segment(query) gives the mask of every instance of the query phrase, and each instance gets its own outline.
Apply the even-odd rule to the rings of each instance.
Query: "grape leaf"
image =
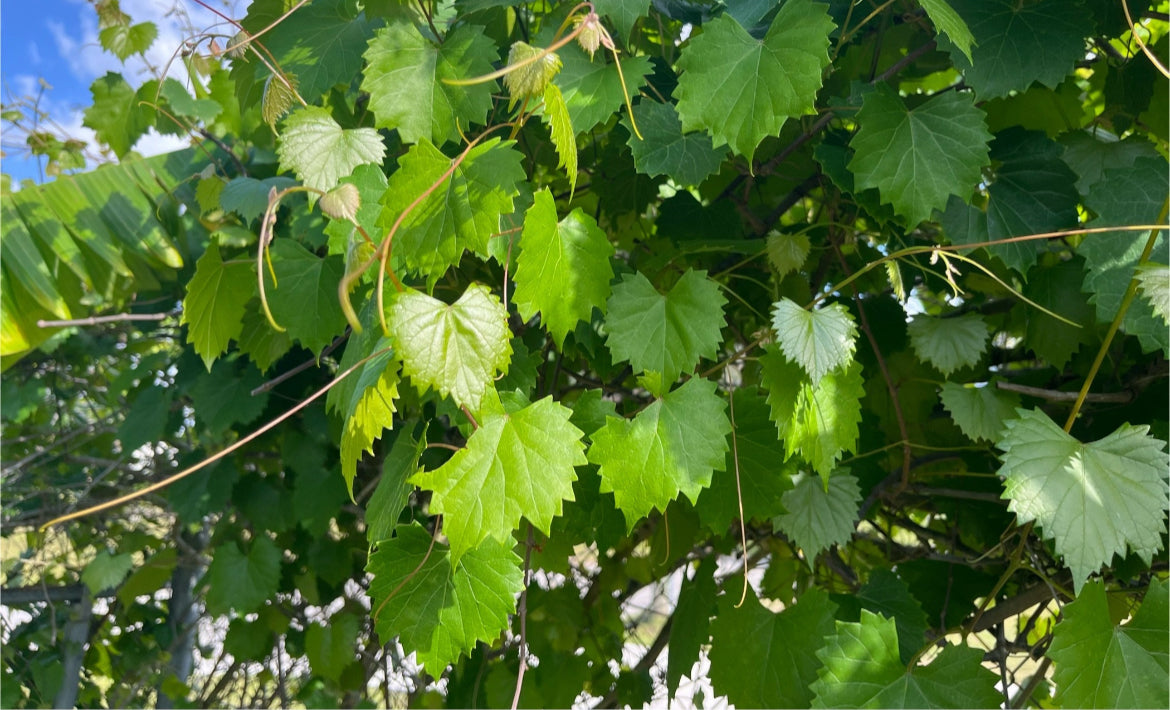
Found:
[[[366,569],[373,577],[369,588],[374,608],[381,611],[375,615],[375,628],[384,643],[398,636],[403,647],[415,651],[419,661],[432,675],[439,676],[446,665],[469,653],[478,641],[491,642],[508,626],[508,616],[515,611],[515,597],[523,588],[523,577],[518,556],[507,546],[490,539],[455,561],[444,543],[431,543],[431,535],[418,525],[398,527],[396,538],[382,543],[370,554]]]
[[[875,569],[870,574],[869,578],[854,595],[837,595],[834,599],[839,605],[837,618],[843,621],[852,621],[859,618],[861,608],[894,619],[896,627],[901,662],[909,664],[918,654],[926,640],[928,626],[927,617],[921,605],[911,592],[909,586],[894,572],[888,569]]]
[[[1103,129],[1095,128],[1090,130],[1065,133],[1059,137],[1059,143],[1065,148],[1061,158],[1077,175],[1076,189],[1081,194],[1086,196],[1102,178],[1107,168],[1129,168],[1140,158],[1156,158],[1157,154],[1153,144],[1136,136],[1120,140]]]
[[[769,261],[781,278],[791,272],[798,270],[807,259],[811,249],[811,245],[808,238],[803,232],[790,234],[776,233],[769,234],[766,240],[766,249]]]
[[[292,341],[287,332],[278,331],[272,328],[262,313],[258,299],[252,301],[246,310],[243,319],[243,328],[237,343],[240,351],[248,356],[261,373],[265,372],[291,349]]]
[[[729,15],[722,15],[702,25],[702,32],[684,48],[678,61],[681,73],[676,94],[683,132],[706,129],[717,145],[728,144],[734,152],[747,158],[750,165],[756,149],[764,137],[778,135],[786,119],[814,112],[816,94],[822,84],[822,72],[830,62],[828,53],[829,33],[835,28],[825,5],[807,0],[790,0],[781,7],[762,41],[754,38]]]
[[[157,26],[151,22],[144,22],[135,24],[118,24],[102,29],[99,34],[99,40],[102,47],[115,55],[124,63],[127,58],[136,53],[145,53],[157,36]]]
[[[228,183],[220,194],[219,204],[225,211],[234,212],[244,218],[245,222],[250,222],[261,216],[267,208],[269,195],[272,190],[281,191],[296,184],[292,178],[278,176],[259,180],[249,177],[237,177]]]
[[[319,258],[291,239],[277,239],[270,246],[271,261],[276,280],[274,285],[270,272],[265,267],[266,291],[269,307],[276,322],[287,330],[288,334],[314,353],[318,353],[345,329],[345,320],[338,297],[338,285],[343,275],[345,261],[339,256]]]
[[[513,212],[513,199],[519,192],[517,185],[525,179],[520,153],[509,148],[513,144],[491,139],[471,149],[457,166],[428,141],[423,139],[399,159],[399,169],[390,176],[388,188],[382,201],[384,209],[378,226],[389,230],[410,205],[453,169],[448,177],[403,218],[399,230],[394,236],[394,253],[409,269],[427,276],[432,283],[451,265],[457,263],[466,248],[484,256],[487,252],[489,238],[500,232],[500,218]]]
[[[1170,672],[1167,651],[1170,639],[1166,581],[1154,578],[1151,582],[1141,606],[1126,625],[1116,626],[1112,624],[1104,586],[1101,582],[1091,582],[1080,591],[1074,601],[1064,607],[1061,621],[1057,623],[1048,655],[1055,663],[1056,702],[1063,707],[1104,708],[1158,708],[1170,705],[1167,677]]]
[[[718,613],[711,624],[712,641],[710,653],[711,663],[710,678],[716,692],[727,695],[729,701],[738,707],[808,707],[814,696],[809,685],[816,679],[821,663],[814,654],[823,646],[825,637],[833,635],[835,606],[826,593],[814,587],[803,593],[797,602],[777,614],[764,607],[751,589],[743,606],[737,606],[740,596],[735,584],[729,584],[729,589],[720,600]]]
[[[862,498],[857,478],[843,471],[838,471],[828,478],[827,487],[819,477],[803,474],[793,476],[794,487],[783,495],[782,502],[786,512],[774,519],[775,525],[804,552],[805,559],[811,569],[819,553],[835,544],[845,544],[851,539],[858,519],[858,509]]]
[[[391,337],[403,360],[404,373],[411,377],[416,387],[429,386],[474,411],[478,410],[484,394],[491,386],[497,372],[506,372],[511,356],[510,334],[507,311],[496,297],[484,285],[472,284],[452,306],[413,290],[395,295],[389,308],[388,325]]]
[[[1014,417],[1016,409],[1019,405],[1019,396],[1012,392],[1001,390],[992,383],[981,386],[964,385],[952,382],[945,382],[942,386],[940,395],[942,403],[951,414],[955,423],[966,436],[974,441],[984,441],[993,442],[999,439],[1004,427],[1004,422]]]
[[[404,143],[415,143],[425,139],[437,145],[460,139],[460,128],[465,131],[473,123],[483,124],[492,105],[492,82],[461,86],[446,84],[443,79],[465,79],[490,73],[497,56],[495,46],[480,27],[462,24],[448,33],[440,45],[422,35],[411,23],[391,23],[375,33],[364,54],[367,65],[360,88],[370,94],[370,110],[375,114],[375,127],[397,129]]]
[[[99,141],[107,145],[119,159],[124,157],[150,126],[149,109],[139,106],[137,94],[121,75],[113,72],[108,72],[93,82],[90,89],[94,102],[84,113],[83,125],[94,130]]]
[[[277,151],[282,169],[292,170],[306,186],[324,191],[332,190],[340,179],[350,174],[357,166],[365,163],[380,164],[385,156],[385,146],[378,132],[371,128],[342,129],[327,109],[315,106],[297,109],[285,120],[283,133],[278,140]]]
[[[338,681],[346,667],[357,660],[356,646],[361,624],[357,614],[340,612],[331,616],[326,624],[311,623],[305,633],[305,653],[310,663],[313,673],[334,681]]]
[[[257,611],[266,601],[276,593],[279,585],[282,552],[268,536],[262,534],[255,537],[246,553],[242,551],[237,543],[231,542],[218,546],[205,575],[205,580],[209,586],[205,599],[207,613],[212,616],[218,616],[234,610],[240,615]]]
[[[89,590],[90,594],[96,596],[107,589],[113,588],[120,584],[134,567],[133,555],[128,553],[118,554],[113,554],[107,550],[102,550],[86,565],[80,576],[81,580]]]
[[[249,394],[263,382],[257,371],[247,367],[241,375],[238,365],[245,361],[219,360],[213,368],[206,373],[200,373],[194,384],[188,388],[197,421],[206,427],[215,436],[221,435],[237,424],[249,424],[262,414],[268,400],[268,391],[263,391],[255,395]]]
[[[550,135],[559,158],[557,166],[565,168],[570,184],[570,201],[575,191],[578,171],[578,158],[576,137],[562,92],[555,83],[549,82],[545,87],[543,92],[544,106],[544,118],[550,129]]]
[[[721,339],[720,332],[724,322],[723,306],[727,303],[716,283],[707,277],[705,271],[687,270],[666,295],[659,293],[645,276],[639,272],[624,275],[608,300],[608,315],[604,324],[608,333],[606,343],[616,361],[629,361],[637,372],[653,371],[661,374],[665,384],[675,382],[681,373],[692,371],[702,357],[714,357]]]
[[[701,647],[708,644],[711,617],[716,613],[717,586],[715,580],[716,562],[714,557],[708,556],[700,562],[691,579],[682,578],[677,604],[674,611],[667,658],[666,681],[669,696],[673,697],[678,688],[682,676],[691,674],[694,664],[699,660]]]
[[[895,621],[862,609],[859,623],[835,621],[836,632],[816,654],[823,664],[810,688],[815,695],[812,708],[851,708],[872,707],[895,708],[998,708],[1004,697],[994,688],[998,676],[982,666],[983,651],[965,646],[948,646],[926,666],[914,666],[908,670],[900,658]]]
[[[634,107],[634,116],[642,137],[635,136],[628,117],[623,120],[631,134],[627,141],[638,172],[652,176],[665,175],[681,186],[698,185],[708,176],[718,171],[726,155],[726,149],[718,150],[713,147],[710,137],[703,133],[683,133],[680,119],[673,105],[644,100]]]
[[[850,142],[855,154],[848,167],[854,172],[857,190],[877,188],[883,203],[887,203],[912,226],[930,218],[932,211],[945,209],[949,195],[967,198],[979,182],[982,169],[989,164],[989,139],[983,112],[974,106],[974,99],[969,93],[949,92],[936,95],[910,110],[901,98],[884,86],[866,95],[856,118],[859,128]]]
[[[932,22],[939,31],[946,34],[951,43],[970,61],[972,61],[971,48],[975,41],[967,24],[959,14],[944,0],[919,0],[919,4],[925,9]]]
[[[353,334],[346,348],[340,364],[340,372],[346,372],[363,358],[375,355],[328,393],[326,403],[327,408],[341,415],[344,422],[340,444],[342,471],[349,495],[353,498],[353,482],[356,475],[356,465],[365,451],[373,454],[373,442],[381,437],[383,430],[393,428],[393,417],[396,410],[394,403],[398,396],[399,367],[390,348],[390,339],[380,335],[380,330],[370,323],[361,332]]]
[[[588,321],[595,307],[604,313],[613,275],[610,259],[615,252],[606,235],[597,225],[594,219],[578,208],[558,222],[555,201],[550,191],[546,189],[535,194],[533,206],[526,212],[514,279],[516,284],[513,300],[521,316],[528,321],[539,311],[542,324],[559,346],[580,321]]]
[[[1074,327],[1034,308],[1027,309],[1026,342],[1037,355],[1046,360],[1055,368],[1062,369],[1076,351],[1093,337],[1092,326],[1095,320],[1095,313],[1081,287],[1085,274],[1082,259],[1078,257],[1049,266],[1035,267],[1028,272],[1028,279],[1023,291],[1025,296],[1046,308],[1081,326]]]
[[[187,343],[192,344],[209,371],[216,358],[226,350],[230,341],[240,337],[245,307],[256,291],[256,283],[252,265],[245,262],[223,263],[217,246],[213,241],[196,264],[195,272],[187,286],[187,294],[184,299],[181,323],[188,324]]]
[[[584,50],[573,44],[561,49],[562,70],[553,80],[561,90],[567,107],[570,121],[575,131],[579,133],[591,130],[606,120],[624,104],[625,98],[622,89],[622,83],[615,66],[605,63],[604,54],[593,60]],[[620,58],[621,69],[631,96],[636,96],[639,89],[645,82],[644,77],[652,71],[649,57],[625,55]]]
[[[401,513],[415,487],[408,480],[419,470],[419,460],[427,445],[425,432],[416,440],[413,434],[417,420],[411,420],[401,428],[383,462],[382,476],[366,507],[365,515],[367,539],[371,545],[390,539]]]
[[[1147,299],[1153,312],[1170,326],[1170,266],[1148,262],[1140,265],[1136,273],[1141,292]]]
[[[650,0],[597,0],[594,4],[597,14],[610,18],[618,32],[616,39],[624,42],[629,37],[634,25],[640,17],[646,15],[649,9]]]
[[[1163,450],[1165,443],[1147,434],[1149,427],[1125,424],[1104,438],[1085,445],[1062,430],[1041,411],[1019,409],[1019,418],[1008,420],[998,446],[1003,452],[1000,474],[1006,480],[1003,496],[1021,523],[1037,521],[1071,570],[1077,594],[1089,575],[1111,561],[1114,554],[1125,556],[1127,548],[1149,564],[1153,554],[1162,547],[1161,533],[1165,528],[1165,512],[1170,503],[1165,477],[1170,460]]]
[[[959,369],[976,364],[987,346],[989,338],[989,327],[982,317],[974,313],[967,313],[956,317],[942,318],[920,315],[916,316],[907,327],[911,343],[920,359],[931,364],[945,376]]]
[[[1012,91],[1024,91],[1035,81],[1054,89],[1085,55],[1085,37],[1093,34],[1093,24],[1081,3],[1062,0],[1047,0],[1026,4],[1005,0],[950,0],[953,6],[966,22],[977,45],[971,52],[971,59],[961,52],[950,52],[954,64],[982,100],[1007,95]]]
[[[714,470],[723,468],[728,447],[727,435],[731,428],[725,412],[726,404],[715,392],[715,383],[696,376],[651,404],[630,420],[607,417],[605,426],[592,435],[593,443],[588,452],[588,461],[600,465],[601,493],[614,493],[617,506],[624,515],[629,528],[656,508],[661,511],[682,492],[693,502],[710,482]]]
[[[776,331],[778,343],[787,357],[801,366],[809,374],[813,387],[828,373],[846,365],[852,360],[858,333],[851,316],[840,304],[831,304],[819,310],[807,311],[786,297],[773,304],[772,325]]]
[[[511,541],[511,534],[523,517],[548,536],[553,517],[562,514],[562,500],[573,500],[574,467],[586,464],[582,432],[568,421],[572,413],[549,396],[517,411],[484,417],[463,448],[438,469],[418,472],[410,482],[433,491],[430,506],[431,512],[444,514],[444,532],[450,541],[451,560],[455,562],[488,537],[502,543]]]

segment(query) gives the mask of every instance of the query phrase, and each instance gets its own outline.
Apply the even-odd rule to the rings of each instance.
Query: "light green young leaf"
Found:
[[[353,482],[356,475],[356,465],[364,452],[373,453],[373,442],[381,437],[384,430],[393,428],[393,418],[396,408],[394,403],[398,396],[399,366],[390,349],[390,338],[380,336],[380,331],[371,323],[360,333],[355,333],[348,342],[339,369],[344,372],[363,358],[385,350],[368,361],[328,393],[326,407],[342,415],[344,423],[340,445],[342,472],[349,494],[353,498]]]
[[[974,365],[986,349],[989,338],[989,327],[982,317],[974,313],[968,313],[957,317],[941,318],[922,315],[915,316],[908,327],[911,343],[920,359],[932,365],[945,376],[959,369]]]
[[[858,508],[862,499],[857,479],[843,470],[839,470],[827,480],[827,489],[820,477],[800,473],[793,477],[794,487],[783,495],[782,502],[787,512],[775,518],[774,522],[804,553],[805,559],[811,569],[819,553],[835,544],[845,544],[851,539],[858,519]]]
[[[90,89],[94,103],[84,111],[83,125],[94,130],[99,141],[108,145],[118,158],[124,157],[150,126],[149,110],[139,106],[137,94],[119,73],[109,72],[94,81]]]
[[[206,610],[209,615],[218,616],[233,610],[240,614],[255,612],[271,597],[275,594],[279,586],[282,552],[266,534],[260,534],[253,539],[247,553],[243,552],[235,541],[220,545],[207,570],[205,578],[209,586],[206,595]]]
[[[705,271],[688,270],[665,295],[658,292],[647,278],[639,272],[623,275],[622,281],[615,286],[608,302],[608,315],[605,323],[608,334],[606,342],[615,361],[629,360],[636,372],[660,372],[666,385],[675,382],[681,373],[692,371],[702,357],[713,358],[722,339],[720,333],[724,323],[723,308],[726,302],[716,283],[708,278]]]
[[[699,132],[684,134],[679,117],[673,105],[644,100],[634,106],[634,116],[641,134],[641,138],[634,134],[633,127],[627,117],[622,120],[631,134],[627,140],[637,172],[652,176],[665,175],[681,186],[698,185],[708,176],[718,171],[727,153],[726,147],[721,150],[713,147],[709,136]]]
[[[1141,291],[1148,301],[1155,314],[1161,317],[1170,326],[1170,266],[1154,263],[1144,263],[1138,267],[1136,277],[1139,282]]]
[[[306,186],[325,191],[332,189],[342,177],[349,175],[358,165],[367,163],[380,164],[385,156],[385,147],[378,132],[371,128],[343,129],[333,118],[327,109],[315,106],[295,110],[285,121],[283,134],[278,138],[277,152],[282,170],[292,170]]]
[[[87,564],[81,575],[81,580],[88,588],[91,595],[96,596],[107,589],[113,588],[120,584],[134,567],[133,557],[130,553],[112,554],[107,550],[102,550]]]
[[[1052,644],[1047,654],[1054,662],[1055,700],[1062,707],[1099,708],[1158,708],[1170,706],[1167,678],[1170,673],[1167,650],[1170,645],[1170,617],[1166,581],[1154,578],[1151,583],[1140,608],[1124,626],[1115,626],[1112,622],[1104,586],[1099,580],[1086,585],[1078,594],[1076,600],[1064,607],[1061,620],[1055,627]]]
[[[979,182],[982,169],[989,164],[989,143],[991,136],[986,129],[984,112],[975,107],[972,95],[958,92],[941,93],[910,109],[901,98],[885,87],[866,95],[856,118],[859,128],[849,144],[855,152],[848,168],[854,172],[857,190],[877,188],[883,203],[887,203],[912,226],[930,218],[933,211],[945,209],[949,195],[956,195],[966,200]]]
[[[993,442],[998,440],[1008,419],[1014,418],[1016,409],[1019,405],[1019,396],[1013,392],[1001,390],[992,383],[981,386],[964,385],[952,382],[945,382],[942,386],[940,395],[942,403],[951,414],[955,423],[966,436],[974,441],[982,441]]]
[[[543,48],[535,47],[523,41],[516,41],[511,45],[507,65],[515,67],[504,76],[504,84],[510,96],[509,108],[513,107],[519,100],[534,99],[543,95],[546,88],[561,68],[561,60],[555,52],[546,52]]]
[[[965,21],[945,0],[919,0],[919,4],[925,9],[932,22],[939,31],[946,34],[951,43],[957,48],[971,61],[971,48],[975,41]]]
[[[542,324],[559,346],[581,320],[589,321],[594,307],[604,313],[613,275],[610,259],[615,252],[606,235],[597,225],[593,218],[578,208],[558,222],[555,201],[546,188],[535,195],[533,206],[526,212],[514,279],[516,287],[513,299],[521,316],[528,321],[539,311]]]
[[[472,123],[483,124],[491,107],[494,82],[463,86],[449,85],[443,79],[464,79],[489,73],[497,56],[495,46],[479,26],[461,25],[450,31],[439,45],[422,35],[413,24],[392,22],[377,32],[364,53],[367,66],[360,88],[370,94],[370,109],[375,114],[375,127],[397,129],[404,143],[415,143],[425,139],[438,145],[459,139],[459,129],[466,131]]]
[[[578,170],[578,158],[576,138],[566,104],[561,91],[555,83],[549,82],[544,90],[544,119],[549,126],[552,140],[559,157],[558,166],[565,168],[570,184],[570,201],[575,190]]]
[[[804,263],[808,257],[811,247],[808,237],[802,232],[790,234],[773,232],[766,238],[766,248],[769,262],[776,271],[778,276],[782,278],[789,273],[798,270]]]
[[[765,137],[778,135],[786,119],[814,112],[816,93],[821,88],[823,70],[829,63],[829,34],[834,28],[825,5],[807,0],[790,0],[781,7],[763,40],[756,40],[727,13],[703,24],[701,33],[684,48],[678,62],[682,71],[676,93],[683,132],[706,129],[717,144],[728,144],[737,154],[745,156],[750,164],[757,147]]]
[[[900,658],[895,621],[862,609],[859,623],[835,621],[836,632],[816,654],[824,663],[810,689],[815,695],[812,708],[858,708],[867,707],[900,708],[998,708],[1004,697],[995,688],[997,675],[982,666],[983,651],[966,646],[948,646],[926,666],[914,666],[908,670]]]
[[[454,561],[446,544],[431,542],[431,534],[416,524],[399,527],[395,538],[384,542],[370,555],[366,570],[371,574],[370,593],[374,608],[382,610],[375,616],[375,629],[384,644],[397,636],[403,647],[417,653],[418,661],[434,676],[439,676],[447,665],[470,653],[478,641],[493,642],[507,626],[509,615],[516,611],[516,597],[524,587],[520,558],[511,550],[511,545],[489,540]]]
[[[188,325],[187,341],[201,357],[209,371],[216,358],[226,350],[230,341],[240,337],[245,307],[256,291],[256,279],[250,262],[223,263],[217,244],[211,243],[196,264],[195,273],[188,285],[180,322]]]
[[[654,402],[630,420],[608,417],[605,426],[592,435],[593,443],[588,452],[588,461],[600,465],[601,493],[614,493],[617,506],[623,513],[629,528],[654,509],[663,511],[681,492],[693,502],[710,483],[714,470],[723,470],[731,427],[726,414],[726,402],[715,393],[715,382],[694,376],[680,387]]]
[[[773,305],[772,323],[777,335],[777,341],[787,357],[801,366],[810,376],[814,388],[825,374],[844,366],[852,361],[858,334],[852,317],[841,304],[831,304],[818,310],[810,311],[804,309],[788,298],[783,298]]]
[[[117,24],[101,30],[99,34],[99,40],[103,48],[111,52],[123,62],[133,54],[143,53],[148,49],[157,36],[157,26],[151,22],[143,22],[134,25],[126,24]]]
[[[1148,563],[1160,548],[1170,496],[1166,484],[1166,471],[1170,462],[1163,441],[1148,435],[1149,427],[1125,424],[1103,439],[1085,445],[1061,429],[1041,411],[1020,409],[1018,418],[1007,421],[998,447],[1002,450],[1000,474],[1006,480],[1003,496],[1021,523],[1036,521],[1072,570],[1074,586],[1078,593],[1087,578],[1118,555],[1125,556],[1127,549]]]
[[[391,338],[402,358],[404,371],[418,388],[429,386],[474,412],[478,410],[485,392],[490,388],[497,373],[506,372],[512,354],[507,309],[484,285],[472,284],[454,304],[448,305],[422,293],[411,290],[395,295],[388,311],[388,324]]]
[[[569,422],[572,411],[547,397],[517,411],[484,417],[463,448],[438,469],[418,472],[410,482],[433,491],[430,507],[432,512],[444,514],[444,532],[450,541],[452,561],[456,562],[487,538],[506,544],[523,517],[548,536],[553,518],[562,514],[562,500],[574,501],[573,484],[577,477],[573,468],[587,464],[584,452],[583,433]]]
[[[318,353],[345,329],[346,322],[338,298],[338,286],[344,271],[344,261],[341,256],[318,257],[290,238],[273,240],[270,250],[273,270],[276,276],[275,285],[266,265],[264,273],[266,281],[265,290],[271,312],[277,323],[310,351]]]

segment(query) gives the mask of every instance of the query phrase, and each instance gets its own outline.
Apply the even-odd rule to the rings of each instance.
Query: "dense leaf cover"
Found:
[[[5,630],[3,707],[86,706],[640,706],[703,686],[741,707],[1165,707],[1170,704],[1167,561],[1170,262],[1167,222],[1167,81],[1143,50],[1166,61],[1167,3],[1078,0],[846,0],[593,2],[254,0],[227,34],[196,35],[177,56],[189,80],[159,75],[137,88],[116,72],[96,80],[85,123],[118,162],[42,185],[2,186],[2,305],[5,593],[28,600]],[[159,33],[106,0],[97,3],[102,46],[125,62],[141,57]],[[192,149],[144,160],[132,148],[148,129],[192,135]],[[80,152],[36,142],[55,174],[79,167]],[[58,523],[55,519],[176,476],[122,505]],[[4,120],[21,128],[20,106],[5,106]]]

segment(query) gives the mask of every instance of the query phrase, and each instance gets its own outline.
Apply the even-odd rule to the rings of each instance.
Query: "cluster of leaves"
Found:
[[[150,125],[207,136],[195,150],[4,195],[4,367],[4,432],[24,495],[4,505],[6,536],[96,497],[183,469],[151,510],[60,527],[6,572],[9,585],[84,582],[94,595],[116,588],[104,634],[135,625],[135,652],[90,645],[89,675],[117,678],[113,691],[96,682],[85,697],[104,702],[355,703],[363,696],[462,705],[639,705],[695,676],[705,656],[714,692],[743,707],[1167,706],[1167,370],[1170,252],[1161,224],[1167,220],[1167,86],[1141,47],[1166,54],[1166,4],[995,0],[549,3],[254,0],[236,32],[186,56],[190,87],[162,78],[135,89],[114,73],[96,81],[88,124],[119,158]],[[141,659],[171,654],[189,621],[154,590],[186,580],[207,564],[196,590],[206,615],[226,621],[225,664],[207,677]],[[34,706],[53,697],[47,650],[57,611],[47,610],[5,646],[6,702]],[[74,318],[93,305],[148,310],[151,300],[183,304],[155,329],[119,322],[102,338],[37,320]],[[150,44],[145,27],[110,14],[101,41],[121,57]],[[100,207],[105,184],[134,188],[133,205]],[[646,616],[635,612],[642,589],[670,589]],[[101,457],[58,443],[72,429]]]

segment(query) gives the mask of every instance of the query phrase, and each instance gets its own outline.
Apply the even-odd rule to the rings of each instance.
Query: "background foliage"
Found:
[[[1164,707],[1170,704],[1167,587],[1167,363],[1170,256],[1162,225],[1167,217],[1167,3],[1078,0],[690,1],[559,3],[254,0],[246,12],[175,50],[187,82],[163,72],[137,88],[113,72],[95,82],[87,122],[116,162],[43,185],[3,186],[4,675],[0,702],[8,706],[638,706],[699,685],[741,707]],[[157,33],[105,0],[96,3],[103,45],[126,62],[145,51]],[[130,149],[147,128],[192,136],[191,149],[143,160]],[[39,525],[178,474],[177,480],[126,503],[38,530]],[[53,144],[51,175],[81,168],[79,146]]]

